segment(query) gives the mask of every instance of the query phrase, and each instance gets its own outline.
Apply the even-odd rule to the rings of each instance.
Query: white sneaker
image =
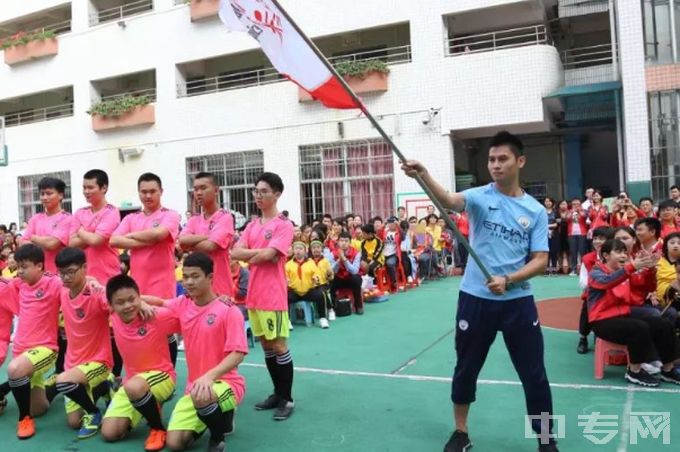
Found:
[[[320,318],[319,320],[319,324],[322,329],[326,329],[329,328],[329,321],[325,318]]]
[[[654,366],[654,365],[647,363],[642,363],[641,366],[648,374],[652,375],[659,374],[660,372],[660,368]]]
[[[178,342],[178,346],[177,346],[179,351],[184,351],[185,349],[183,340]]]
[[[295,330],[294,329],[292,322],[289,319],[289,331]]]
[[[410,284],[413,283],[413,278],[412,276],[408,276],[407,278],[407,282]]]
[[[336,320],[336,315],[333,309],[330,309],[328,315],[328,320],[332,321]]]

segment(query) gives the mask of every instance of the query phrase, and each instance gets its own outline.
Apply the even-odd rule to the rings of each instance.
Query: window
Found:
[[[680,91],[670,91],[666,92],[649,93],[649,101],[651,154],[652,192],[654,198],[658,201],[665,199],[669,196],[669,189],[671,185],[680,184],[680,129],[679,125],[680,111]]]
[[[195,211],[193,204],[193,180],[195,175],[200,172],[209,172],[215,175],[220,186],[219,202],[223,208],[231,210],[236,216],[236,227],[241,227],[251,215],[258,212],[251,192],[257,178],[264,172],[263,151],[248,151],[192,157],[186,158],[187,178],[187,211]]]
[[[18,177],[19,215],[19,222],[22,223],[29,220],[33,215],[43,212],[43,207],[40,201],[40,195],[38,189],[38,183],[44,177],[55,177],[64,181],[66,185],[65,195],[63,201],[63,209],[69,212],[72,212],[71,189],[71,180],[69,171],[56,172],[32,175]]]
[[[645,46],[645,54],[648,62],[659,63],[669,63],[673,62],[673,50],[678,48],[678,42],[673,42],[673,31],[671,27],[671,14],[674,15],[676,40],[680,38],[680,33],[677,32],[677,28],[680,27],[680,0],[643,0],[643,19]],[[673,11],[671,12],[671,5],[673,5]]]
[[[363,140],[350,142],[334,143],[300,147],[300,170],[302,205],[302,220],[308,223],[324,214],[329,214],[335,217],[349,213],[360,214],[365,219],[378,215],[385,217],[394,213],[393,173],[394,169],[392,153],[388,144],[382,140]]]

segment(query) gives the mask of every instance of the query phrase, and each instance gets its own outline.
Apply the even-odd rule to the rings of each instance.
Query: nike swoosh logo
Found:
[[[537,320],[533,322],[533,326],[537,326],[539,324],[539,320]]]

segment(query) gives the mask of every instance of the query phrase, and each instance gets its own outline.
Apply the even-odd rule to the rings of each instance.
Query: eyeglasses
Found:
[[[82,268],[82,265],[75,268],[73,268],[65,270],[58,270],[58,273],[61,278],[73,278],[78,271]]]
[[[254,197],[259,198],[263,198],[269,196],[273,194],[273,192],[267,191],[263,191],[256,189],[255,189],[251,192]]]

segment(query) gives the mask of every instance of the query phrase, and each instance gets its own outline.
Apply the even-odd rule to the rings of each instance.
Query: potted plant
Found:
[[[142,125],[151,125],[155,123],[155,109],[149,96],[136,96],[128,95],[106,100],[95,103],[87,113],[92,116],[92,126],[94,131],[103,131],[137,126]]]
[[[5,63],[11,66],[19,63],[58,54],[58,43],[55,32],[47,30],[41,30],[34,32],[20,32],[4,40],[0,44],[0,49],[4,50],[4,57]]]
[[[333,65],[340,76],[342,76],[355,93],[360,94],[365,93],[384,92],[388,90],[388,77],[390,70],[387,64],[383,60],[372,60],[342,61]],[[313,100],[312,96],[305,90],[298,88],[298,96],[300,102],[308,102]]]
[[[212,17],[217,15],[219,11],[220,1],[218,0],[184,0],[190,4],[190,11],[191,21],[193,22]]]

